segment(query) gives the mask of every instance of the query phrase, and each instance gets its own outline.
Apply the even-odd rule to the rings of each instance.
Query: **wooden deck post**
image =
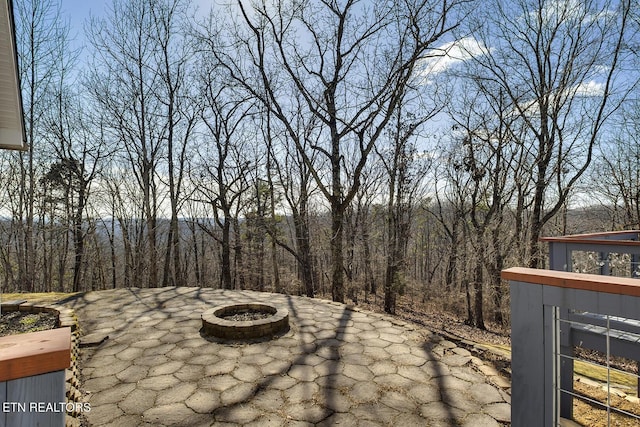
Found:
[[[71,328],[60,328],[51,330],[0,337],[0,427],[44,426],[64,426],[66,414],[65,371],[71,364]]]

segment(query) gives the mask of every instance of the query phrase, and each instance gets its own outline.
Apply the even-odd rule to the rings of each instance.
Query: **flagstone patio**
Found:
[[[91,425],[154,426],[207,426],[216,425],[277,426],[336,425],[359,426],[508,426],[510,419],[510,398],[507,382],[490,366],[463,349],[433,333],[389,316],[359,310],[324,300],[247,291],[228,291],[197,288],[170,288],[144,289],[130,288],[87,293],[65,304],[77,314],[82,334],[109,337],[99,345],[82,349],[80,362],[83,384],[92,410],[86,414]],[[201,334],[201,313],[219,304],[264,302],[288,309],[290,329],[273,339],[250,342],[224,342]]]

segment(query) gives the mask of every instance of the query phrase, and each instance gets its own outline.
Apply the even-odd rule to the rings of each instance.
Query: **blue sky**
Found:
[[[110,1],[104,0],[59,0],[61,5],[61,10],[63,17],[69,19],[72,29],[72,34],[77,33],[78,37],[82,37],[83,22],[88,19],[90,15],[101,16],[108,8]]]
[[[423,65],[426,75],[438,74],[455,65],[470,59],[475,56],[482,55],[488,48],[478,41],[471,37],[466,37],[460,40],[447,42],[441,45],[439,55],[426,60]],[[108,13],[112,0],[57,0],[60,4],[63,18],[68,20],[71,26],[70,37],[75,40],[74,45],[81,49],[85,42],[84,37],[84,25],[91,16],[101,17]],[[592,80],[582,83],[578,93],[585,95],[599,95],[602,91],[602,84]],[[220,3],[220,0],[190,0],[192,5],[198,8],[199,14],[204,15],[213,4]],[[80,52],[80,61],[84,60],[83,53],[88,51],[83,48]],[[127,0],[131,2],[140,0]]]
[[[103,16],[107,11],[111,0],[58,0],[60,5],[62,20],[68,20],[70,27],[69,37],[73,40],[71,45],[80,50],[79,55],[79,61],[83,62],[88,59],[87,54],[87,50],[83,48],[86,41],[84,35],[84,23],[89,20],[90,16]]]
[[[70,32],[69,36],[73,40],[72,44],[76,49],[80,49],[78,61],[83,62],[88,59],[87,56],[89,51],[83,48],[86,41],[84,35],[84,26],[88,21],[90,17],[101,17],[108,13],[111,7],[113,0],[53,0],[55,5],[56,1],[60,6],[62,19],[67,20],[70,25]],[[197,7],[200,13],[207,13],[212,4],[216,3],[218,0],[191,0],[192,6]],[[137,0],[127,0],[130,1],[139,1]]]
[[[57,0],[60,2],[63,16],[68,17],[72,27],[81,30],[83,23],[90,15],[99,16],[108,11],[109,7],[113,0]],[[203,12],[207,10],[213,4],[217,2],[213,0],[191,0],[192,4],[199,7],[199,10]],[[129,0],[133,2],[138,0]]]

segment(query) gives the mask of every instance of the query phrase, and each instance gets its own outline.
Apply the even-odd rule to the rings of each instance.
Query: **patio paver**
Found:
[[[509,395],[494,384],[493,378],[482,373],[493,372],[465,350],[429,331],[385,315],[351,309],[344,305],[317,299],[247,291],[228,291],[197,288],[169,288],[145,289],[129,288],[88,293],[68,303],[78,317],[83,334],[104,334],[110,337],[98,347],[83,348],[80,365],[91,411],[86,414],[91,425],[208,426],[220,425],[275,426],[333,425],[368,426],[384,425],[501,426],[509,423]],[[201,335],[201,313],[218,304],[264,301],[289,309],[290,330],[273,340],[245,343],[226,343]]]

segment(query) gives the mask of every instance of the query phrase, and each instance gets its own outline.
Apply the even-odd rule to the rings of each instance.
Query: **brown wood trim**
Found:
[[[0,337],[0,381],[7,381],[67,369],[71,362],[71,329],[67,327],[50,330],[13,335]]]
[[[575,243],[604,245],[635,246],[640,246],[640,241],[632,240],[614,240],[610,239],[576,238],[562,238],[548,238],[540,239],[541,242],[554,242]]]
[[[543,237],[538,240],[542,242],[561,242],[584,243],[593,243],[615,245],[615,244],[626,245],[640,245],[640,241],[630,240],[625,240],[605,239],[602,237],[630,234],[636,234],[640,236],[640,230],[626,230],[624,231],[605,232],[597,233],[579,234],[573,235],[549,237]]]
[[[585,290],[640,297],[640,280],[629,278],[576,273],[559,271],[527,268],[515,267],[501,271],[501,279],[509,281],[515,281],[567,288]]]

